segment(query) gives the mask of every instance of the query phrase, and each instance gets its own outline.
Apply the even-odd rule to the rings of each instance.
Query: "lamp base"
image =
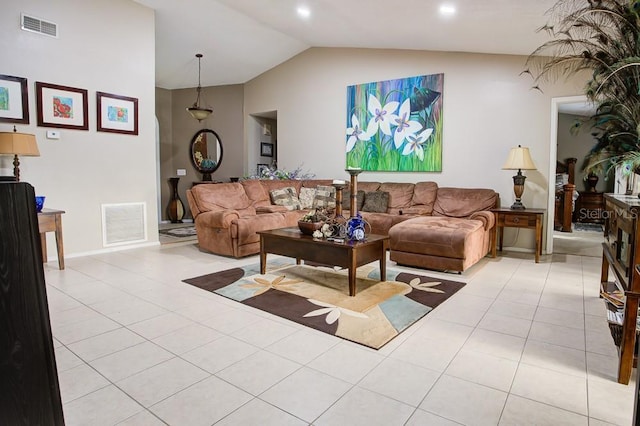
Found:
[[[512,206],[510,208],[513,210],[525,210],[526,208],[521,202],[520,200],[516,200]]]

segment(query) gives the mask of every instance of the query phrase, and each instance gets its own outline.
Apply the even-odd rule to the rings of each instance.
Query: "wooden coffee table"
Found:
[[[267,253],[276,254],[295,258],[298,265],[304,260],[330,265],[348,268],[349,296],[356,296],[356,268],[378,260],[380,263],[380,274],[382,279],[386,279],[386,253],[389,243],[389,236],[371,234],[367,235],[366,240],[361,242],[345,240],[343,243],[317,239],[301,233],[298,228],[282,228],[272,230],[257,232],[260,236],[260,270],[263,275],[266,271],[266,263]]]

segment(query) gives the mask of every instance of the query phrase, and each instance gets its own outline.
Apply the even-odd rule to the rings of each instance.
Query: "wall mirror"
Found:
[[[223,153],[223,149],[220,137],[215,131],[208,129],[202,129],[193,136],[190,146],[190,156],[192,163],[197,171],[203,174],[202,181],[212,181],[211,174],[217,170],[221,164]]]

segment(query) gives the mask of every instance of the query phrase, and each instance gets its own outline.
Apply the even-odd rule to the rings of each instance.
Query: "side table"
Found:
[[[38,220],[38,224],[41,242],[43,262],[47,262],[46,232],[55,232],[56,244],[59,269],[64,270],[65,269],[64,262],[63,239],[62,234],[62,221],[61,217],[66,211],[44,208],[37,214]]]
[[[544,214],[547,210],[529,208],[522,210],[513,210],[509,208],[498,208],[490,210],[496,215],[497,236],[499,243],[499,250],[502,251],[503,245],[503,232],[505,227],[511,227],[531,229],[535,229],[535,239],[536,243],[535,252],[535,262],[539,264],[539,258],[542,252],[542,243],[543,227],[542,222]],[[492,257],[496,258],[496,244],[494,240],[492,250]]]

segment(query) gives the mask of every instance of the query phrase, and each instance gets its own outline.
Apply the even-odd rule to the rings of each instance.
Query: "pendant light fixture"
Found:
[[[195,103],[190,107],[187,108],[187,110],[191,115],[191,116],[199,121],[207,118],[213,111],[212,109],[200,106],[201,85],[200,78],[201,73],[200,68],[200,62],[203,55],[199,53],[195,55],[198,60],[198,76],[197,97]]]

